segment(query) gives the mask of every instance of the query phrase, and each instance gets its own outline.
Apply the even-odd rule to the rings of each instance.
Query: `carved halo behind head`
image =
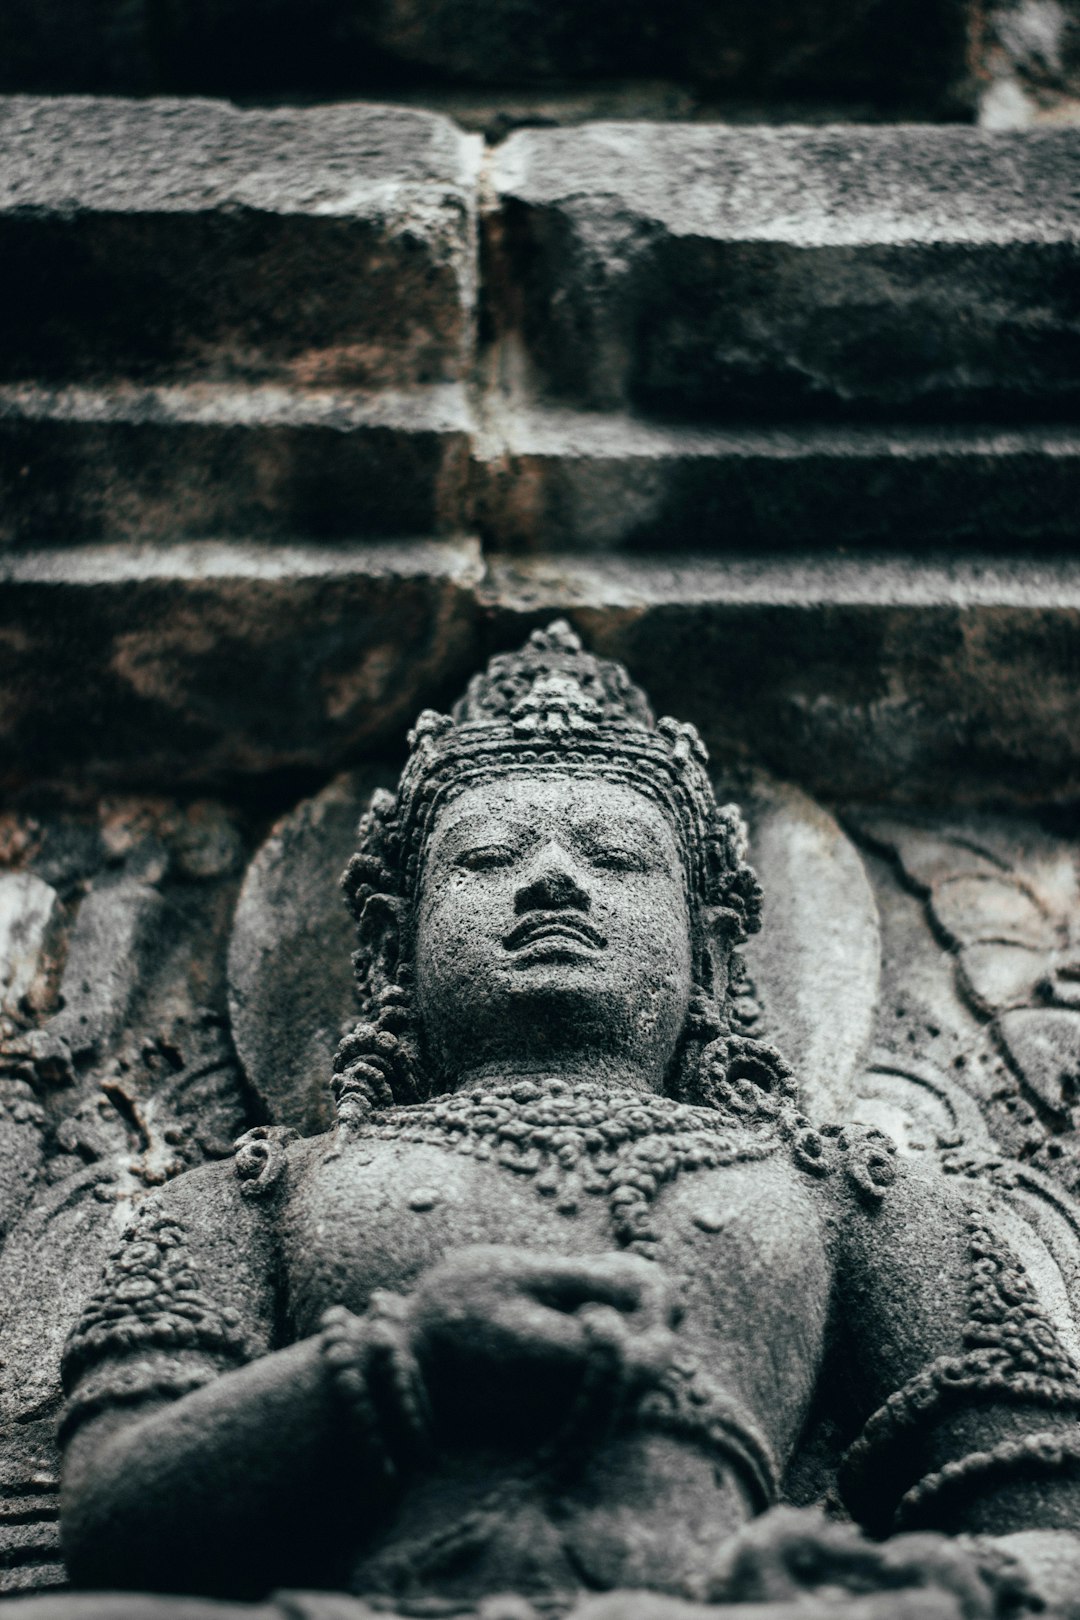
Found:
[[[513,773],[545,771],[605,777],[625,783],[659,803],[674,829],[681,856],[691,922],[694,987],[687,1023],[666,1086],[681,1101],[729,1104],[748,1087],[759,1092],[792,1091],[790,1072],[772,1049],[729,1030],[727,965],[733,948],[760,928],[761,890],[746,855],[746,828],[736,805],[718,806],[706,769],[708,755],[694,726],[665,718],[656,721],[645,697],[620,664],[588,654],[565,620],[532,634],[520,651],[497,656],[472,681],[450,716],[424,710],[409,738],[410,753],[396,794],[378,791],[360,824],[359,843],[341,882],[356,923],[359,946],[354,958],[363,1018],[337,1049],[333,1087],[340,1121],[360,1123],[374,1107],[421,1100],[433,1090],[415,1020],[410,1012],[415,906],[428,838],[440,808],[456,791]]]

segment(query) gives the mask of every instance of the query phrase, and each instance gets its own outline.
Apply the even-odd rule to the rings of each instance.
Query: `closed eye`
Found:
[[[644,855],[636,851],[623,848],[606,847],[590,852],[590,859],[593,865],[606,869],[618,871],[646,871],[650,864]]]
[[[511,864],[516,858],[516,851],[508,845],[485,845],[465,850],[458,855],[457,864],[471,871],[482,871]]]

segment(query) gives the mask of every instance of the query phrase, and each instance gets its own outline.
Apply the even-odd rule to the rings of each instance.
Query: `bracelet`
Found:
[[[405,1317],[407,1305],[405,1297],[383,1290],[373,1291],[366,1312],[360,1317],[340,1305],[323,1312],[321,1349],[333,1388],[387,1480],[395,1477],[407,1464],[429,1449],[431,1428],[429,1403],[419,1364],[410,1344]]]

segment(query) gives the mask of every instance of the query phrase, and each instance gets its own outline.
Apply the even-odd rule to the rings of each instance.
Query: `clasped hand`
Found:
[[[486,1245],[456,1250],[424,1274],[409,1299],[406,1314],[412,1347],[421,1368],[439,1425],[479,1438],[528,1441],[558,1425],[580,1401],[591,1368],[606,1386],[617,1385],[625,1394],[658,1379],[671,1359],[677,1313],[670,1282],[657,1264],[622,1252],[567,1258],[506,1246]]]

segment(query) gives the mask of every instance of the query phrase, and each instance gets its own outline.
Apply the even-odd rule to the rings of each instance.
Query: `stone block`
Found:
[[[268,538],[346,538],[430,534],[460,527],[469,451],[469,414],[458,385],[366,394],[203,383],[164,387],[0,385],[0,543],[223,537]]]
[[[476,441],[472,515],[493,549],[595,551],[618,548],[666,551],[906,546],[917,552],[940,547],[1063,546],[1075,541],[1080,503],[1080,433],[1069,427],[971,429],[954,425],[736,427],[650,423],[627,415],[533,408],[511,410]]]
[[[979,121],[986,127],[1020,129],[1043,122],[1080,123],[1080,4],[1073,0],[977,0],[972,7],[972,38],[979,95]]]
[[[595,651],[624,661],[662,714],[676,708],[700,728],[719,770],[741,759],[759,759],[772,770],[831,800],[844,795],[912,802],[1004,798],[1031,802],[1074,795],[1080,790],[1080,567],[1074,559],[919,560],[896,554],[865,559],[807,554],[776,558],[745,555],[724,558],[537,557],[494,561],[482,592],[494,645],[516,646],[524,627],[546,624],[555,612],[570,618]]]
[[[16,1020],[49,1010],[57,970],[58,944],[63,909],[55,889],[30,872],[0,872],[0,1015],[0,1035],[9,1034]]]
[[[474,183],[481,142],[444,119],[418,110],[361,105],[241,110],[221,102],[14,97],[0,102],[0,245],[6,294],[0,314],[0,371],[7,380],[85,381],[105,377],[282,381],[300,387],[408,385],[452,381],[460,376],[470,351],[474,295]]]
[[[850,0],[824,13],[819,0],[737,0],[706,9],[690,0],[633,0],[629,6],[598,0],[585,7],[563,0],[381,0],[276,0],[270,7],[255,0],[207,0],[164,6],[145,0],[102,0],[90,11],[71,0],[3,0],[0,10],[3,88],[262,93],[318,89],[344,95],[377,85],[465,82],[504,86],[661,73],[744,92],[855,94],[883,102],[951,110],[965,78],[965,4],[945,0],[929,9],[918,0]]]
[[[786,555],[494,556],[485,565],[475,541],[341,546],[214,543],[77,547],[9,553],[0,563],[0,686],[0,777],[7,787],[74,778],[201,787],[268,772],[329,770],[363,760],[398,738],[422,706],[446,704],[469,667],[557,615],[568,615],[598,652],[621,659],[650,690],[660,712],[676,710],[699,725],[720,768],[750,758],[818,794],[908,802],[999,798],[1031,802],[1080,794],[1080,566],[1073,558],[973,555],[947,562],[879,552],[864,558],[792,552]]]
[[[9,784],[89,773],[107,779],[181,783],[284,768],[324,769],[358,750],[398,734],[464,665],[481,566],[474,542],[312,546],[208,542],[185,546],[117,545],[25,552],[0,561],[0,639],[4,701],[0,727],[0,773]]]
[[[770,128],[609,123],[572,130],[520,130],[495,152],[491,171],[498,205],[486,221],[490,317],[512,355],[523,348],[533,380],[552,396],[605,409],[633,403],[654,411],[734,419],[875,414],[1019,418],[1074,411],[1080,399],[1080,208],[1073,179],[1080,156],[1080,130],[1045,128],[1017,134],[934,126]]]

